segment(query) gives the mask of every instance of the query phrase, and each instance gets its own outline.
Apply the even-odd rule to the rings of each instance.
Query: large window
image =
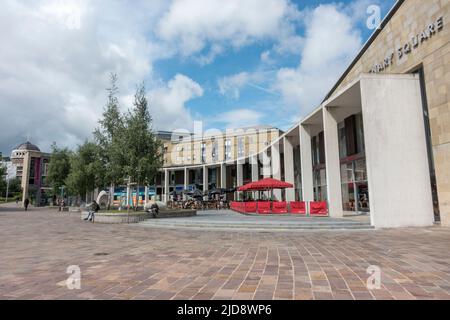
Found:
[[[217,162],[218,160],[218,142],[215,140],[213,140],[212,143],[212,150],[211,154],[212,156],[212,160],[213,162]]]
[[[203,142],[201,144],[201,161],[202,163],[206,163],[206,144],[207,143]]]
[[[341,163],[341,179],[342,189],[343,211],[366,212],[370,211],[369,204],[369,198],[365,154],[364,133],[362,117],[361,113],[350,116],[338,125],[339,135],[339,147]]]
[[[326,171],[323,167],[323,169],[314,170],[314,197],[315,201],[326,201],[327,199],[327,188],[326,175]]]
[[[224,149],[225,156],[225,160],[230,160],[232,159],[231,144],[231,139],[226,139],[225,142],[225,148],[224,146],[225,150]]]
[[[245,145],[244,140],[245,142],[244,138],[245,139],[244,137],[239,137],[238,140],[238,157],[241,158],[245,156]]]

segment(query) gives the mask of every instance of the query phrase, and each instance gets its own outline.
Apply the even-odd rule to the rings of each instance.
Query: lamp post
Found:
[[[8,177],[7,178],[6,180],[7,182],[6,195],[5,200],[6,204],[8,202],[9,188],[9,181],[10,181]]]
[[[129,224],[129,219],[130,203],[130,199],[132,195],[131,188],[132,185],[136,185],[136,183],[131,183],[131,178],[129,175],[129,177],[124,179],[124,180],[127,184],[127,221]]]

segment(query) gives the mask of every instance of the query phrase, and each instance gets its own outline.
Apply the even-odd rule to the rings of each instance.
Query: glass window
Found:
[[[231,158],[231,139],[226,139],[225,142],[225,160],[231,160],[232,156]]]
[[[202,163],[205,163],[206,161],[206,143],[203,142],[201,145],[201,159]]]
[[[361,152],[365,151],[364,131],[362,113],[355,115],[356,136],[357,149],[357,153],[361,153]]]
[[[217,141],[213,141],[212,144],[212,158],[213,162],[216,162],[218,159],[218,153],[217,151],[218,145]]]
[[[339,149],[340,159],[347,157],[347,146],[346,137],[345,122],[341,122],[338,126],[339,144]]]
[[[239,137],[238,140],[238,157],[240,158],[245,156],[245,150],[244,137]]]

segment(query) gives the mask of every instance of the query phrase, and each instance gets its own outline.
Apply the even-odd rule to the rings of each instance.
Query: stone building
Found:
[[[436,221],[450,227],[450,28],[447,24],[450,18],[450,0],[400,0],[395,5],[321,103],[309,115],[284,133],[274,129],[272,135],[256,148],[239,153],[239,144],[248,145],[237,136],[229,142],[202,137],[197,140],[188,134],[178,142],[170,141],[166,143],[166,162],[158,182],[163,198],[167,199],[170,191],[178,186],[187,187],[194,180],[201,181],[205,190],[211,187],[211,181],[218,187],[240,186],[247,180],[256,180],[263,176],[271,176],[294,184],[296,188],[276,195],[288,201],[300,200],[307,201],[322,200],[328,202],[330,216],[339,218],[350,212],[370,212],[371,222],[376,227],[432,226]],[[227,161],[226,143],[237,149]],[[228,179],[228,170],[233,172]],[[185,138],[190,142],[182,143]]]
[[[11,161],[16,169],[16,177],[21,179],[21,185],[23,193],[23,202],[27,197],[36,205],[46,205],[48,200],[46,195],[49,189],[46,181],[49,161],[50,161],[50,154],[44,153],[35,145],[29,142],[25,142],[16,147],[12,152],[11,157]]]

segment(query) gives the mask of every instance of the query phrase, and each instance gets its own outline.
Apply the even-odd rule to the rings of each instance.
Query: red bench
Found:
[[[290,202],[290,213],[294,214],[305,215],[307,214],[306,202],[302,201],[292,201],[294,202]]]
[[[310,202],[310,207],[309,214],[312,216],[328,216],[328,211],[327,202],[325,201],[321,201],[319,202]]]
[[[273,202],[272,205],[272,213],[277,214],[284,214],[288,213],[287,206],[287,202],[283,201],[279,201],[281,202]]]
[[[257,203],[257,212],[260,214],[270,214],[271,212],[271,202],[265,202],[261,201]]]

